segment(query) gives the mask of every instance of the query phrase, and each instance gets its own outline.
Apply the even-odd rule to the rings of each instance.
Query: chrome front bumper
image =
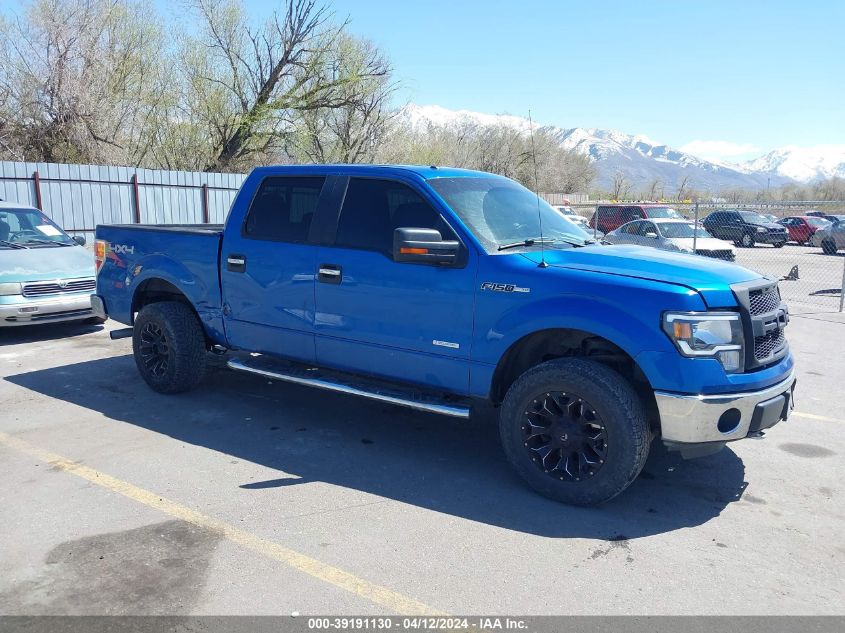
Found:
[[[55,297],[31,299],[11,304],[0,304],[0,327],[18,326],[84,319],[94,316],[91,307],[91,293],[59,295]]]
[[[790,373],[789,377],[768,388],[759,391],[727,394],[705,395],[683,395],[657,391],[655,395],[661,422],[661,434],[664,442],[676,444],[697,444],[709,442],[725,442],[745,438],[751,433],[767,428],[786,418],[792,405],[792,391],[796,382],[794,373]],[[782,409],[778,410],[780,396],[784,396]],[[719,430],[721,418],[723,430]]]

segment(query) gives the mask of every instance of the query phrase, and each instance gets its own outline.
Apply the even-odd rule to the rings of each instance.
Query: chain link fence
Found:
[[[589,219],[588,231],[610,243],[643,245],[668,250],[679,250],[703,256],[728,260],[764,275],[780,280],[781,294],[794,311],[843,312],[843,287],[845,283],[845,202],[817,201],[789,201],[752,204],[703,203],[654,203],[572,204],[579,215]]]

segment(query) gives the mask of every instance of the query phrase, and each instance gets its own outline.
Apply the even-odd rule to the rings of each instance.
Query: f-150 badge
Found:
[[[521,287],[510,284],[491,282],[483,282],[481,285],[481,290],[488,290],[500,292],[511,292],[528,293],[530,292],[530,288]]]

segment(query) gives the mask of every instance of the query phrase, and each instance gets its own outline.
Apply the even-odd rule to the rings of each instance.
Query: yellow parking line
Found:
[[[841,420],[829,417],[812,414],[795,411],[793,411],[789,414],[810,419],[822,421],[833,422],[840,422]]]
[[[36,458],[54,467],[176,518],[217,533],[229,540],[329,584],[385,607],[398,614],[417,615],[444,615],[444,613],[406,596],[358,577],[342,569],[328,565],[310,557],[198,512],[180,504],[161,497],[154,493],[39,448],[13,436],[0,432],[0,444]]]

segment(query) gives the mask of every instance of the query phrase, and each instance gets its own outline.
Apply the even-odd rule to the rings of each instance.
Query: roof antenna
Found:
[[[541,206],[538,181],[538,172],[533,127],[533,122],[530,108],[528,114],[532,154],[532,158],[534,173],[534,177],[535,191],[537,199],[537,208],[540,235],[541,261],[537,267],[544,268],[548,267],[544,257],[544,242],[542,226],[542,219]]]

